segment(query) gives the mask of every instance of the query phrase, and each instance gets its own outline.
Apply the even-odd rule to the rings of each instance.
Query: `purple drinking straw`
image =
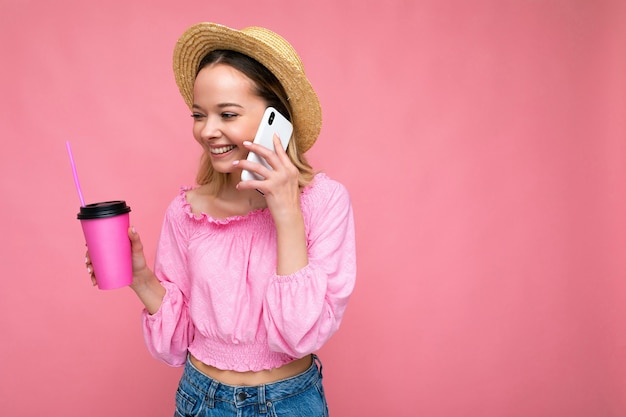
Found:
[[[77,172],[72,153],[69,141],[66,141],[66,146],[70,161],[72,169],[75,184],[81,204],[81,207],[84,207],[85,205],[78,177]]]

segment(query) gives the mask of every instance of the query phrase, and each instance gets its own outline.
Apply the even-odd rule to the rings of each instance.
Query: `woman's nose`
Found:
[[[219,126],[219,121],[207,116],[206,123],[202,127],[200,134],[201,138],[206,140],[218,137],[221,135],[220,124]]]

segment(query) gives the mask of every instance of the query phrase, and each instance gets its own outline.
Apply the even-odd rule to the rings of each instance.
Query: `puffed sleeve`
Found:
[[[156,358],[172,366],[181,366],[185,364],[189,344],[193,339],[194,328],[189,316],[188,302],[189,290],[189,281],[187,269],[187,239],[183,224],[186,215],[176,200],[167,208],[160,236],[155,259],[155,274],[166,290],[161,306],[155,314],[151,315],[144,309],[142,315],[144,339],[150,353]]]
[[[283,352],[293,357],[299,358],[318,350],[338,329],[355,284],[356,272],[355,239],[353,213],[349,195],[346,189],[339,183],[326,179],[303,208],[307,230],[307,241],[309,262],[307,266],[291,275],[281,276],[276,275],[269,285],[264,303],[264,319],[268,334],[268,341],[272,350]]]

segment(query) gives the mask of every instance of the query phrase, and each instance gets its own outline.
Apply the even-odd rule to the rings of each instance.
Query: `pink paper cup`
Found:
[[[99,289],[106,290],[115,289],[130,285],[132,281],[132,266],[130,241],[128,235],[130,207],[126,205],[125,201],[109,201],[90,204],[81,207],[77,217],[80,221]]]

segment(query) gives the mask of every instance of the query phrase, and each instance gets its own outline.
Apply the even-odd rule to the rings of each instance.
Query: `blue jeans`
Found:
[[[322,385],[322,366],[317,356],[313,355],[313,362],[310,368],[299,375],[272,383],[258,386],[234,386],[223,384],[201,373],[188,359],[176,393],[176,406],[175,417],[306,417],[328,417],[328,409]]]

